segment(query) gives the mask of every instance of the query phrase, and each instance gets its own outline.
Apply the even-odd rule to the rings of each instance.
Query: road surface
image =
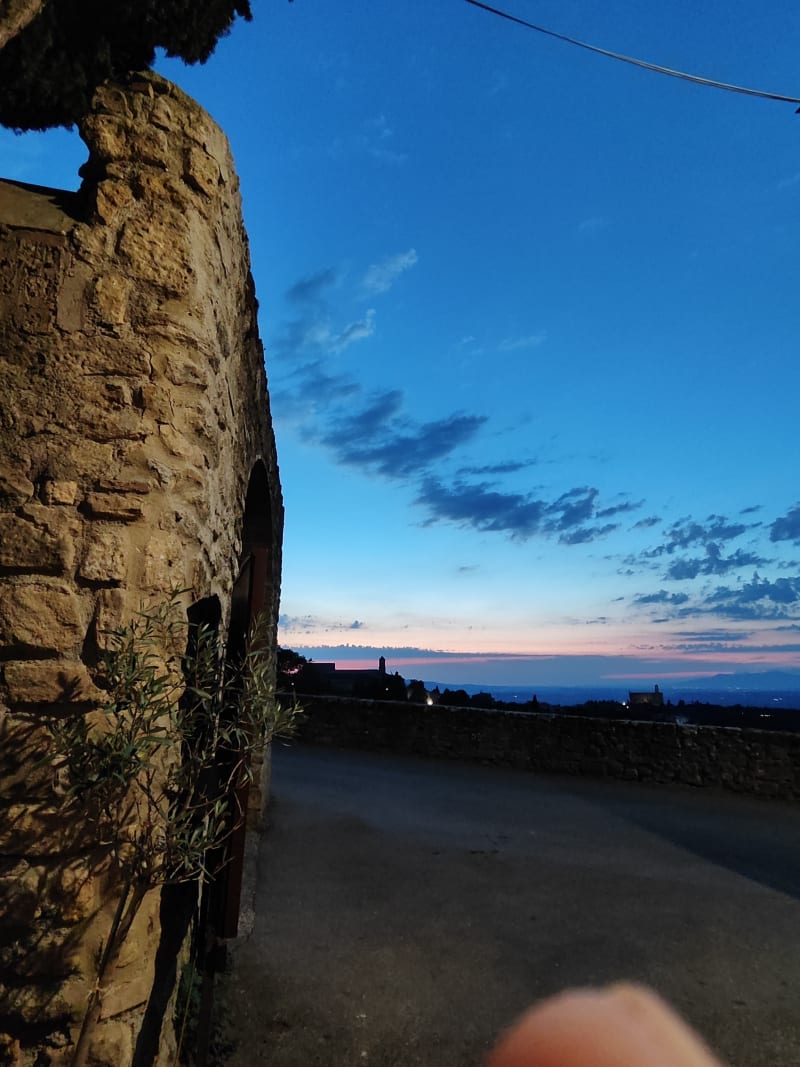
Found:
[[[389,1066],[460,1067],[481,1063],[496,1034],[535,999],[567,987],[628,979],[650,983],[684,1013],[733,1067],[796,1067],[800,1062],[800,809],[786,804],[697,790],[539,775],[455,763],[298,747],[275,751],[270,826],[262,842],[253,934],[237,947],[224,998],[237,1049],[229,1061],[234,1067]]]

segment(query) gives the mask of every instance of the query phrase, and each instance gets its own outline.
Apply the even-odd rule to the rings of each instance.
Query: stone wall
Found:
[[[298,738],[309,743],[473,761],[528,770],[720,788],[788,799],[800,797],[800,734],[649,722],[636,722],[533,713],[454,708],[397,703],[303,696],[298,698],[306,709]]]
[[[114,906],[114,881],[73,828],[60,823],[50,772],[35,763],[46,743],[42,715],[84,713],[99,698],[93,674],[109,630],[180,588],[184,604],[217,597],[225,625],[243,553],[257,544],[265,551],[259,580],[274,634],[279,588],[282,503],[238,184],[226,138],[206,113],[180,91],[155,75],[142,74],[123,86],[102,88],[80,131],[90,151],[77,194],[0,181],[0,979],[0,1063],[67,1063]],[[92,1052],[92,1063],[130,1064],[160,938],[159,894],[154,891],[139,915]],[[167,1033],[160,1056],[167,1063],[171,1044]]]

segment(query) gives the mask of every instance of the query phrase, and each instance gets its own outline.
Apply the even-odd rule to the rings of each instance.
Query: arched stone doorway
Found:
[[[246,495],[242,523],[242,545],[237,578],[233,587],[227,643],[227,656],[235,662],[241,659],[245,653],[249,636],[259,618],[272,604],[272,557],[274,538],[268,476],[264,466],[259,460],[251,472]],[[233,798],[233,808],[236,819],[228,845],[228,857],[220,883],[216,922],[218,936],[223,939],[234,938],[238,932],[247,825],[258,823],[261,807],[261,768],[251,768],[252,778],[246,778],[239,783]]]

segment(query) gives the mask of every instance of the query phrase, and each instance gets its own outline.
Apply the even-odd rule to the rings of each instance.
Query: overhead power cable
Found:
[[[595,53],[651,71],[697,84],[755,97],[800,105],[800,97],[788,96],[726,83],[676,70],[608,50],[573,38],[535,24],[478,0],[465,0],[470,4],[512,22],[561,41]],[[799,106],[796,113],[800,113]]]

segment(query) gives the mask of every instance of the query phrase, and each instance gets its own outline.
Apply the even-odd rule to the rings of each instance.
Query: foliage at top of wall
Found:
[[[57,125],[71,126],[88,112],[95,87],[109,79],[116,80],[130,70],[150,69],[155,59],[155,48],[162,47],[167,54],[191,63],[203,62],[211,55],[220,37],[226,34],[237,16],[251,20],[250,0],[45,0],[39,13],[0,50],[0,124],[17,129],[44,129]],[[0,24],[4,18],[0,4]]]

